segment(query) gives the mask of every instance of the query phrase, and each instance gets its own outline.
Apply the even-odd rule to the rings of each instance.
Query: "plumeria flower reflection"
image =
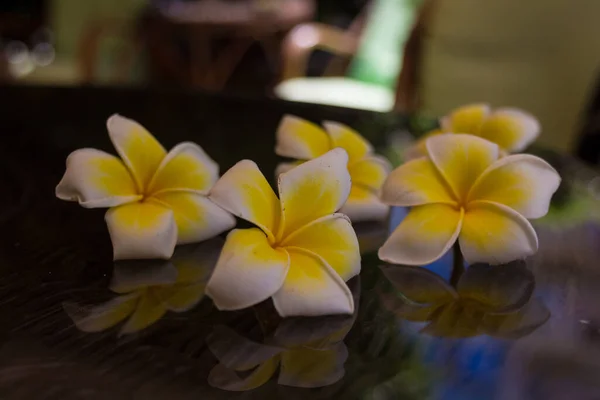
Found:
[[[271,297],[280,316],[340,314],[351,314],[354,309],[353,299],[345,282],[360,272],[360,256],[357,238],[348,218],[337,212],[347,199],[351,184],[347,168],[348,156],[344,150],[338,148],[280,175],[278,180],[279,194],[278,198],[254,162],[246,160],[241,161],[224,174],[210,192],[210,198],[217,204],[241,218],[251,222],[259,228],[237,229],[229,233],[220,258],[207,288],[207,293],[221,311],[247,308]]]
[[[535,284],[534,276],[526,267],[524,261],[496,266],[477,264],[469,267],[459,280],[455,289],[439,276],[424,268],[405,266],[384,267],[383,272],[392,284],[401,294],[383,294],[382,298],[386,307],[400,317],[413,322],[428,322],[421,332],[440,337],[471,337],[483,334],[503,338],[517,338],[529,334],[545,323],[550,318],[550,313],[540,299],[532,296]]]
[[[388,207],[379,200],[379,190],[391,168],[389,162],[384,158],[374,154],[372,146],[357,132],[341,123],[328,121],[323,123],[324,129],[306,120],[286,114],[280,123],[277,133],[277,142],[275,150],[278,155],[301,160],[308,160],[322,155],[333,148],[339,147],[346,150],[349,156],[348,168],[352,181],[352,187],[347,201],[340,211],[348,216],[353,222],[369,220],[379,220],[385,218],[388,213]],[[277,174],[287,171],[301,162],[279,164]]]
[[[462,253],[468,263],[483,262],[493,264],[501,264],[534,254],[538,247],[537,235],[528,220],[542,217],[547,213],[552,195],[558,188],[560,181],[558,173],[545,161],[532,155],[515,155],[499,158],[500,150],[498,145],[475,136],[462,134],[444,134],[432,137],[426,141],[427,156],[407,162],[392,172],[383,186],[382,199],[386,204],[411,208],[407,216],[391,235],[379,251],[380,258],[391,263],[411,265],[424,265],[439,259],[458,239]]]
[[[146,328],[155,323],[169,311],[179,313],[187,311],[196,306],[204,297],[206,284],[218,259],[223,243],[219,237],[206,242],[178,247],[171,260],[167,261],[146,260],[142,261],[123,261],[116,263],[110,285],[110,289],[119,295],[105,303],[93,306],[84,306],[71,302],[64,303],[63,307],[78,328],[85,332],[97,332],[106,330],[124,321],[120,334],[134,333]]]
[[[475,135],[496,143],[500,148],[503,154],[519,152],[523,150],[536,139],[540,132],[540,124],[534,116],[522,110],[514,108],[500,108],[493,110],[486,104],[470,104],[456,109],[440,120],[440,129],[434,130],[424,135],[407,153],[407,158],[413,158],[425,155],[426,151],[425,143],[428,138],[443,133],[458,133]]]
[[[203,241],[235,226],[235,218],[209,200],[205,195],[218,178],[219,166],[196,144],[189,142],[180,143],[167,153],[160,143],[143,127],[136,122],[118,115],[114,115],[107,120],[109,136],[121,159],[99,150],[88,148],[76,150],[68,156],[66,172],[56,189],[56,196],[63,200],[78,201],[81,206],[88,208],[110,208],[105,217],[113,245],[114,259],[127,259],[170,258],[176,245]]]

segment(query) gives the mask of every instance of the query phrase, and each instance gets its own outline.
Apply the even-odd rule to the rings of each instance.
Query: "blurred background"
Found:
[[[1,0],[0,5],[0,80],[18,85],[178,87],[193,90],[230,93],[245,96],[267,96],[302,102],[333,105],[382,112],[420,113],[437,117],[460,105],[484,100],[495,106],[513,106],[528,110],[539,118],[544,130],[538,142],[549,149],[576,154],[590,163],[597,163],[600,149],[600,115],[597,111],[596,89],[600,60],[600,0],[177,0]]]

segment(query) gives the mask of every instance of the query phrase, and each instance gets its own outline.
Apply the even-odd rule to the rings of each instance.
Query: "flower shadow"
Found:
[[[514,339],[527,335],[543,325],[550,318],[550,313],[541,300],[534,296],[535,279],[532,273],[527,269],[524,261],[517,261],[506,264],[495,266],[484,264],[474,264],[467,269],[454,287],[438,275],[424,268],[405,266],[386,266],[381,268],[393,287],[395,293],[381,291],[381,296],[386,308],[407,321],[427,323],[420,332],[439,337],[460,338],[472,337],[485,334],[496,338]]]
[[[98,332],[106,330],[124,322],[120,330],[120,335],[138,332],[152,325],[160,319],[169,311],[179,313],[191,310],[204,298],[205,286],[211,275],[223,244],[222,239],[216,238],[202,243],[177,247],[172,260],[143,260],[115,262],[112,279],[109,287],[117,296],[102,304],[87,306],[72,302],[63,302],[63,307],[78,329],[85,332]]]

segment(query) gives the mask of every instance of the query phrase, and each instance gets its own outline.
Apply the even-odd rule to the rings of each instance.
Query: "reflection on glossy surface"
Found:
[[[424,268],[405,266],[391,266],[383,267],[384,273],[399,293],[382,293],[386,307],[402,318],[414,322],[427,322],[420,332],[442,337],[465,338],[483,334],[504,338],[516,338],[529,334],[549,320],[550,313],[541,300],[532,296],[535,284],[534,277],[522,261],[496,266],[476,264],[467,268],[454,287],[436,274]]]
[[[273,333],[265,333],[265,323],[261,325],[263,341],[259,343],[246,338],[226,326],[216,326],[213,331],[207,338],[208,347],[220,362],[210,373],[208,380],[212,386],[232,391],[244,391],[254,389],[264,384],[280,369],[277,382],[281,385],[308,388],[322,387],[333,384],[344,377],[344,365],[348,356],[348,351],[343,341],[355,322],[358,310],[357,306],[352,316],[331,316],[307,318],[287,318],[281,320]],[[348,282],[356,305],[359,301],[360,291],[359,277]]]
[[[214,239],[203,243],[184,246],[177,249],[172,259],[168,261],[125,261],[115,263],[110,289],[119,295],[103,304],[85,307],[74,303],[66,302],[63,306],[77,327],[84,332],[95,332],[108,329],[126,320],[120,331],[121,334],[133,333],[152,325],[169,311],[176,312],[185,312],[197,305],[204,296],[205,286],[211,275],[223,243],[221,239]]]

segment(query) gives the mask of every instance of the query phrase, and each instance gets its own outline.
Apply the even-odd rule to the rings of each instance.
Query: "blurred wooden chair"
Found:
[[[293,29],[284,42],[283,53],[284,64],[282,81],[275,89],[275,94],[281,98],[295,101],[335,105],[384,112],[393,110],[397,96],[395,91],[403,61],[402,51],[413,26],[413,22],[419,2],[418,0],[373,0],[359,15],[348,30],[316,23],[302,24]],[[325,69],[324,77],[305,77],[308,62],[313,51],[319,49],[332,53],[336,56]]]

